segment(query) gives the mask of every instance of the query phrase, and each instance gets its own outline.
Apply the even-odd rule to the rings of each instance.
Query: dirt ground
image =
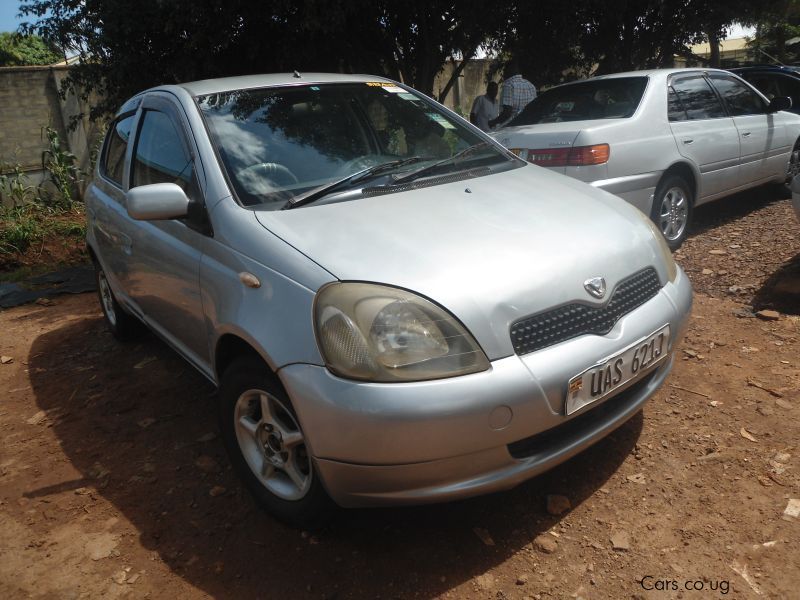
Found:
[[[444,505],[417,508],[344,511],[328,529],[312,534],[289,529],[259,511],[229,469],[215,422],[214,389],[166,346],[150,336],[129,346],[115,342],[105,331],[94,295],[61,296],[48,306],[33,304],[0,312],[0,353],[14,361],[0,366],[0,594],[2,598],[397,598],[789,598],[800,590],[800,519],[783,514],[791,500],[800,497],[800,228],[787,202],[760,191],[699,209],[693,234],[677,256],[696,286],[692,327],[679,347],[674,371],[646,409],[608,438],[562,466],[507,493]],[[572,508],[557,516],[547,512],[547,495],[566,496]],[[780,310],[777,321],[755,317],[752,310]]]

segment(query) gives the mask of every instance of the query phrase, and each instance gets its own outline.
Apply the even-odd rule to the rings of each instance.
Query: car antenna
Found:
[[[294,70],[293,73],[294,78],[301,78],[301,77],[300,73],[296,70]]]

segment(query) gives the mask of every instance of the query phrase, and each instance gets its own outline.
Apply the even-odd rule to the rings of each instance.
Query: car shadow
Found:
[[[786,262],[777,270],[769,278],[756,292],[752,302],[754,310],[773,309],[785,314],[800,314],[800,254],[796,254],[793,258]]]
[[[422,507],[341,511],[329,528],[313,533],[295,531],[260,512],[230,469],[215,425],[215,389],[164,344],[150,335],[132,344],[121,344],[112,339],[99,316],[65,322],[61,327],[38,336],[29,355],[29,370],[37,405],[46,412],[64,455],[81,474],[81,478],[25,492],[27,497],[42,497],[84,487],[108,501],[139,531],[140,543],[180,577],[213,597],[435,597],[510,558],[562,519],[545,512],[545,494],[564,494],[575,507],[595,495],[632,451],[644,425],[641,412],[604,440],[563,465],[510,491],[460,502]],[[474,529],[486,530],[495,545],[485,545]]]
[[[737,220],[752,212],[774,203],[783,201],[786,197],[784,193],[774,186],[762,186],[757,188],[749,189],[718,201],[711,202],[701,205],[695,209],[689,231],[689,237],[695,237],[726,223]]]

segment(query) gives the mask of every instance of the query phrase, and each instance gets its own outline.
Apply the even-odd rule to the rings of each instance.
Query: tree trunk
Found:
[[[720,45],[719,36],[717,32],[709,32],[708,35],[710,49],[709,58],[709,65],[713,68],[720,68],[721,64]]]
[[[464,54],[459,64],[455,65],[452,73],[445,86],[439,95],[437,99],[440,103],[443,103],[451,90],[458,80],[465,67],[475,54],[472,51],[469,55]]]

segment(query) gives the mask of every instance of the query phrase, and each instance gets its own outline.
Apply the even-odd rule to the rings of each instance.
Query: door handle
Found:
[[[687,138],[682,140],[683,144],[688,145],[693,143],[694,141],[694,140],[690,138]]]
[[[751,132],[744,132],[740,135],[742,135],[742,137],[749,137],[751,134]]]

